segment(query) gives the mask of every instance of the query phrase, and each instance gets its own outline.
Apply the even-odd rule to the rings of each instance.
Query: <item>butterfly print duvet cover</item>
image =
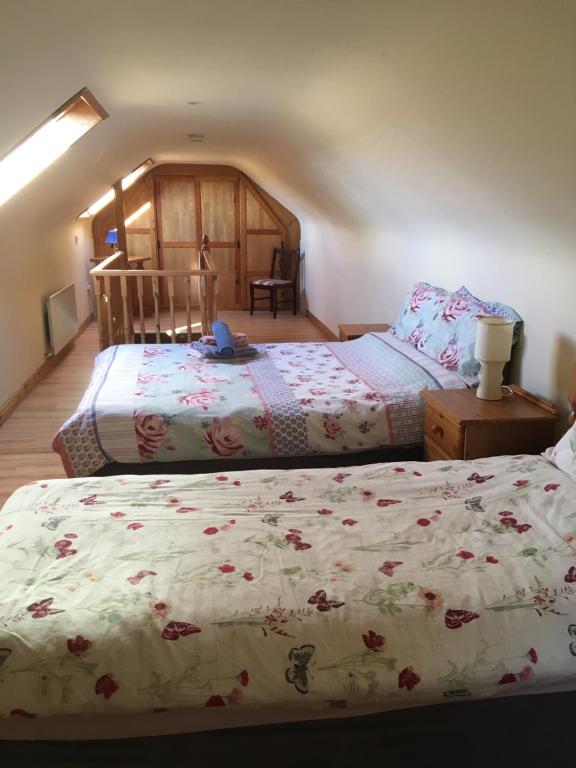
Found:
[[[262,471],[196,476],[129,476],[36,482],[15,492],[0,514],[0,718],[36,718],[65,713],[143,713],[169,709],[290,707],[353,713],[358,707],[382,710],[480,697],[492,697],[576,688],[576,484],[543,458],[520,456],[465,462],[382,464],[361,468],[275,472]]]

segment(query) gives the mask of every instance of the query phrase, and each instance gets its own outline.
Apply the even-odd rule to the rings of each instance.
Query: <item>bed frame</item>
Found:
[[[242,459],[218,459],[192,460],[176,462],[110,463],[93,474],[97,476],[108,476],[128,474],[144,475],[163,474],[196,474],[228,472],[250,470],[274,470],[327,468],[357,466],[383,462],[418,461],[423,459],[423,445],[412,446],[351,453]]]

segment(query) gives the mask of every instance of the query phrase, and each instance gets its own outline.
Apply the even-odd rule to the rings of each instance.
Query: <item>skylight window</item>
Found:
[[[108,115],[88,89],[84,88],[61,107],[0,160],[0,207],[50,165],[81,137]]]
[[[101,197],[80,214],[77,218],[89,218],[95,215],[115,199],[115,193],[114,189],[110,189]],[[154,162],[150,157],[129,174],[122,179],[121,185],[123,190],[127,189],[131,186],[145,173],[153,166]]]

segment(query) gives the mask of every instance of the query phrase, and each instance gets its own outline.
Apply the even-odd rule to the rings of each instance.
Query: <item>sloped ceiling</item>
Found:
[[[575,262],[576,138],[576,0],[0,0],[0,156],[84,85],[90,88],[111,115],[0,210],[0,326],[21,319],[10,334],[0,334],[0,402],[12,394],[41,363],[45,349],[43,311],[46,295],[74,279],[83,317],[88,314],[86,260],[90,250],[89,230],[73,223],[76,215],[149,155],[159,162],[214,162],[239,166],[299,217],[303,232],[305,296],[312,311],[334,331],[339,323],[392,320],[403,292],[418,279],[456,288],[464,282],[479,295],[513,304],[526,321],[521,380],[536,392],[564,401],[570,367],[576,356]],[[189,133],[205,133],[204,144],[191,144]]]
[[[547,187],[570,172],[569,165],[548,153],[549,144],[568,143],[576,121],[560,122],[555,118],[559,107],[565,110],[573,75],[575,3],[571,0],[482,0],[266,0],[2,0],[0,32],[0,156],[82,86],[89,86],[111,115],[28,188],[0,210],[0,217],[14,215],[24,201],[34,206],[36,216],[74,216],[119,177],[150,155],[159,161],[215,161],[239,166],[301,215],[322,215],[340,223],[380,227],[383,222],[409,215],[413,221],[437,216],[439,206],[447,218],[457,213],[462,194],[476,199],[480,212],[491,215],[501,206],[495,188],[511,201],[515,192],[533,183],[537,172],[539,202],[547,207]],[[532,163],[516,163],[514,175],[500,173],[502,156],[532,158]],[[205,144],[191,144],[186,135],[193,132],[206,134]],[[555,73],[565,73],[565,79],[550,80],[550,56]],[[567,215],[572,204],[567,199],[565,211],[550,211],[555,216]]]

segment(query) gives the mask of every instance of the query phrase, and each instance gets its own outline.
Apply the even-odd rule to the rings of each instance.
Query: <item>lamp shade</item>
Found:
[[[477,328],[475,348],[475,356],[477,360],[487,362],[506,362],[510,360],[514,325],[514,320],[502,317],[482,316],[477,318]]]
[[[115,245],[119,244],[118,243],[118,238],[117,231],[116,229],[112,229],[108,231],[105,241],[106,244]]]

